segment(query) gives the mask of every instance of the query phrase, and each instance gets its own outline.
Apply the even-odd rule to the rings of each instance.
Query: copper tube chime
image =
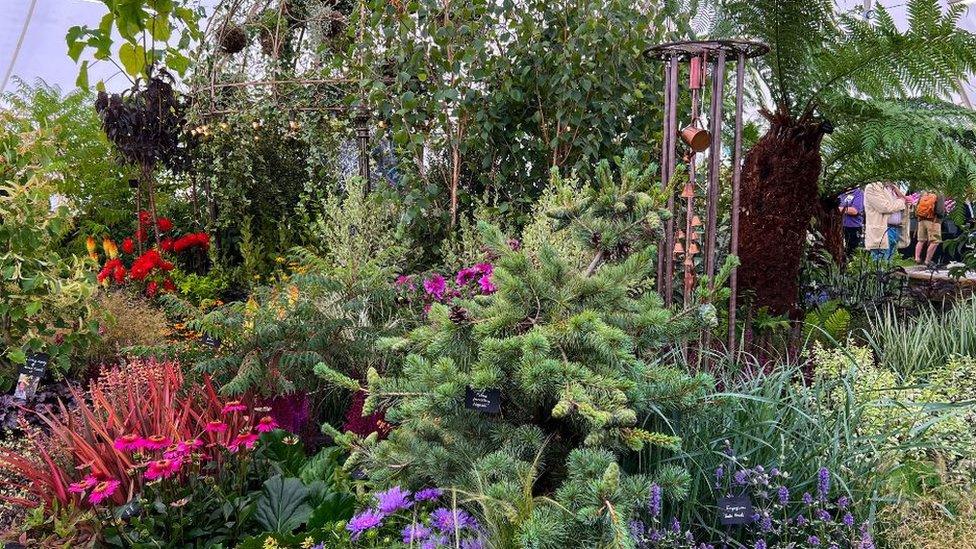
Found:
[[[744,40],[706,40],[668,43],[651,48],[645,54],[665,62],[664,119],[661,156],[662,186],[669,191],[667,207],[673,216],[665,223],[663,243],[659,251],[657,288],[667,305],[672,305],[675,296],[674,283],[676,260],[680,260],[682,275],[682,299],[685,307],[693,306],[695,300],[694,289],[699,274],[696,254],[703,254],[702,266],[709,288],[714,288],[719,251],[717,245],[722,157],[722,126],[727,62],[735,60],[735,91],[734,134],[731,149],[732,193],[731,234],[728,255],[736,255],[738,250],[739,208],[739,187],[741,179],[744,76],[746,59],[766,54],[770,49],[763,44]],[[677,123],[677,111],[679,100],[679,69],[684,63],[688,66],[687,92],[690,96],[690,122],[680,130]],[[730,277],[731,296],[729,302],[729,349],[734,348],[736,342],[735,317],[737,281],[734,269]],[[687,175],[676,198],[673,184],[679,143],[683,143],[683,159],[687,166]],[[696,180],[701,156],[706,157],[701,166],[705,176],[703,221],[696,212]],[[680,212],[677,198],[684,202],[684,227],[676,231],[675,220]],[[707,103],[707,130],[700,119]]]

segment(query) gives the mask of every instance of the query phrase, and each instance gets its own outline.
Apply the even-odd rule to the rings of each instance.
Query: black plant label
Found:
[[[754,510],[750,499],[748,495],[735,496],[719,498],[717,504],[720,523],[725,526],[732,525],[743,525],[753,522]]]
[[[33,397],[38,387],[39,382],[46,372],[49,362],[50,356],[44,353],[33,353],[27,356],[26,361],[20,368],[17,382],[15,386],[14,395],[15,400],[26,401]]]
[[[212,335],[204,333],[201,338],[201,342],[206,345],[214,349],[218,349],[221,344],[221,339]]]
[[[501,407],[501,398],[500,389],[474,389],[469,386],[466,388],[465,401],[465,407],[469,409],[476,410],[485,413],[500,413]]]

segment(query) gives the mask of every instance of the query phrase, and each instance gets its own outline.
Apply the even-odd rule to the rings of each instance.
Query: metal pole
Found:
[[[736,66],[735,113],[735,122],[733,146],[732,173],[732,196],[730,254],[738,256],[738,240],[740,209],[740,192],[742,153],[743,104],[745,65],[746,57],[744,52],[739,52]],[[733,268],[730,275],[730,290],[728,319],[729,325],[729,349],[733,351],[736,347],[736,329],[737,287],[737,268]]]
[[[710,290],[714,288],[714,277],[716,257],[716,241],[721,162],[721,131],[722,125],[726,54],[724,50],[719,50],[717,58],[713,65],[711,102],[710,109],[710,130],[712,138],[710,146],[707,179],[707,217],[705,251],[705,270]]]
[[[367,192],[371,186],[370,176],[369,153],[369,126],[368,128],[369,115],[364,107],[358,113],[355,119],[356,125],[356,136],[358,144],[359,154],[359,174],[365,181]]]
[[[667,206],[671,215],[666,228],[665,273],[665,303],[670,306],[673,300],[674,261],[673,250],[675,239],[675,190],[672,186],[676,165],[677,108],[678,89],[679,57],[672,54],[669,66],[670,92],[669,110],[666,115],[669,126],[669,146],[667,170],[668,176],[666,182],[670,188]]]
[[[668,186],[668,164],[671,135],[668,114],[670,110],[670,90],[671,86],[670,73],[670,59],[664,65],[663,129],[662,134],[660,164],[662,189],[667,190]],[[665,258],[672,253],[668,247],[670,219],[665,222],[662,234],[661,243],[658,250],[657,277],[657,289],[662,298],[666,300],[665,287]]]

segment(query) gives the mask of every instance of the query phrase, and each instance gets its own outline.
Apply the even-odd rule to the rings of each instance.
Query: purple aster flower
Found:
[[[353,516],[345,528],[352,534],[351,537],[352,540],[357,540],[363,532],[367,531],[380,525],[385,517],[384,513],[371,509],[367,509],[358,514]]]
[[[805,492],[802,497],[802,501],[805,505],[809,505],[808,506],[813,504],[813,498],[809,492]]]
[[[421,524],[413,523],[404,527],[402,531],[402,539],[404,544],[409,544],[422,541],[430,535],[431,530]]]
[[[460,545],[462,549],[483,549],[484,547],[482,540],[479,538],[470,538],[462,540]]]
[[[404,490],[400,486],[395,486],[387,491],[376,493],[375,496],[378,503],[377,507],[380,512],[387,515],[409,508],[414,503],[409,499],[412,492]]]
[[[765,541],[766,540],[760,539],[754,544],[754,549],[767,549],[767,545]]]
[[[850,502],[849,498],[845,496],[841,496],[837,501],[836,505],[840,509],[846,509],[850,503]]]
[[[734,480],[737,485],[742,485],[746,484],[747,480],[747,475],[745,471],[737,471],[734,475]]]
[[[432,277],[424,280],[423,285],[425,292],[439,301],[443,299],[446,292],[446,281],[444,277],[438,274],[437,274]]]
[[[448,532],[456,529],[463,529],[478,530],[478,523],[472,516],[462,509],[450,509],[442,507],[434,510],[431,516],[431,522],[436,528],[442,532]]]
[[[845,526],[849,527],[853,527],[854,525],[854,518],[852,514],[848,512],[843,516],[842,521]]]
[[[715,469],[715,474],[716,480],[720,480],[723,478],[724,474],[724,468],[720,466]]]
[[[810,535],[807,540],[807,543],[812,546],[819,546],[821,542],[819,538],[814,535]]]
[[[652,517],[656,518],[660,516],[662,508],[662,491],[660,486],[656,483],[651,485],[648,507],[649,512]]]
[[[491,279],[491,275],[483,275],[478,281],[482,294],[491,294],[497,291],[497,287],[493,283]]]
[[[482,274],[476,265],[475,267],[469,267],[461,269],[456,276],[455,281],[458,286],[464,286],[478,278]]]
[[[489,263],[480,263],[472,267],[480,273],[484,275],[491,275],[493,272],[493,265]]]
[[[821,521],[828,522],[832,519],[830,515],[826,510],[822,509],[821,508],[818,512],[818,517]]]
[[[828,469],[824,467],[821,467],[818,473],[818,482],[817,487],[818,497],[822,500],[826,500],[830,489],[830,473]]]
[[[778,490],[778,500],[781,505],[785,505],[788,504],[790,495],[789,490],[786,486],[780,486]]]
[[[415,492],[414,499],[416,502],[431,501],[438,499],[442,496],[443,492],[437,488],[426,488]]]
[[[427,538],[421,545],[421,549],[437,549],[443,545],[447,545],[449,541],[447,536],[443,534],[434,534]]]

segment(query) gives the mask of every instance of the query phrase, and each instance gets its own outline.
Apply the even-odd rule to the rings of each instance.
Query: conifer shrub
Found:
[[[675,432],[658,432],[642,429],[645,419],[699,406],[714,382],[708,375],[692,375],[660,361],[661,352],[702,325],[701,309],[673,313],[663,306],[652,281],[664,194],[654,180],[654,166],[642,167],[632,152],[618,162],[619,179],[606,161],[600,164],[581,201],[567,199],[548,212],[557,230],[569,231],[588,252],[590,260],[579,266],[543,244],[536,258],[513,246],[498,228],[482,222],[479,227],[491,257],[493,293],[432,303],[425,322],[402,337],[381,339],[380,346],[402,360],[386,370],[370,369],[364,386],[323,363],[314,370],[332,383],[367,393],[363,414],[384,410],[393,429],[384,441],[374,435],[360,438],[325,425],[323,429],[353,450],[347,466],[362,468],[375,483],[419,487],[432,484],[457,488],[481,508],[493,509],[494,529],[506,541],[528,547],[630,545],[627,522],[646,499],[653,479],[667,485],[669,493],[681,494],[686,476],[671,468],[656,477],[623,471],[618,458],[651,445],[676,450],[682,442]],[[497,392],[500,410],[492,414],[465,406],[475,391]]]

